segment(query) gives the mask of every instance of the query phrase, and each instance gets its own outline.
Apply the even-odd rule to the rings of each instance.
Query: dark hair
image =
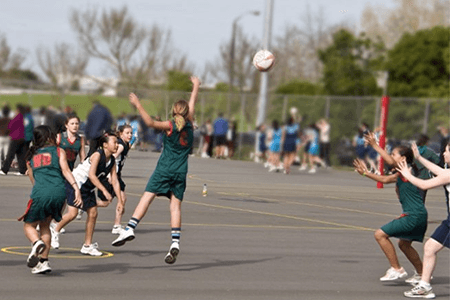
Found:
[[[9,117],[10,109],[11,108],[7,105],[6,105],[2,108],[2,113],[4,118]]]
[[[67,125],[70,119],[76,118],[78,121],[79,122],[80,122],[80,118],[74,113],[69,113],[66,117],[65,124]]]
[[[126,124],[119,126],[117,131],[116,134],[118,136],[122,133],[123,133],[124,130],[128,128],[132,129],[132,128],[129,124]]]
[[[30,160],[36,152],[39,149],[45,146],[46,145],[56,145],[56,135],[54,131],[52,131],[50,126],[45,125],[41,125],[36,127],[35,127],[33,131],[33,136],[32,145],[29,150],[26,156],[26,160]]]
[[[403,145],[398,145],[400,146],[397,146],[393,149],[397,149],[400,155],[400,156],[404,156],[406,159],[407,164],[411,166],[414,172],[414,175],[418,174],[418,169],[414,161],[414,154],[411,148]]]
[[[291,117],[287,120],[287,125],[292,125],[294,123],[294,119],[295,118]]]
[[[101,136],[91,141],[88,153],[90,154],[86,157],[86,158],[93,154],[94,152],[103,146],[103,143],[107,143],[109,140],[110,136],[115,136],[117,139],[117,136],[115,132],[111,131],[105,131]]]
[[[416,142],[417,144],[417,146],[423,146],[427,144],[429,140],[429,137],[428,136],[424,134],[420,134]]]
[[[277,120],[273,120],[272,123],[272,127],[274,130],[278,130],[279,126],[279,124]]]

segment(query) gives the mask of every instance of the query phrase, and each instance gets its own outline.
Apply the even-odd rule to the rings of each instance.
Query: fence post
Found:
[[[288,107],[287,109],[288,102],[288,98],[286,94],[283,98],[283,102],[282,117],[282,121],[285,122],[286,122],[286,118]]]
[[[326,97],[325,113],[325,119],[329,120],[330,114],[330,106],[331,104],[330,97]]]
[[[245,118],[245,113],[246,99],[246,95],[245,93],[241,93],[241,115],[239,129],[239,134],[238,157],[239,161],[241,158],[242,141],[243,135],[243,128],[245,123],[246,125]]]
[[[426,99],[425,115],[424,118],[422,133],[425,134],[427,134],[429,118],[430,110],[430,99]]]

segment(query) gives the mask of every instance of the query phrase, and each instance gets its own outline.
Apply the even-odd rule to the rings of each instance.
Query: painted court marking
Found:
[[[78,254],[74,255],[63,255],[57,254],[57,250],[53,251],[49,256],[51,258],[58,258],[81,259],[90,259],[109,258],[113,256],[114,256],[114,254],[110,252],[104,251],[100,251],[104,254],[101,256],[96,256],[84,255],[80,254],[79,249],[73,248],[58,248],[61,250],[75,252]],[[31,247],[25,246],[20,246],[16,247],[6,247],[1,249],[0,251],[5,253],[17,255],[28,256],[30,251]],[[23,250],[26,252],[18,251],[16,250]]]

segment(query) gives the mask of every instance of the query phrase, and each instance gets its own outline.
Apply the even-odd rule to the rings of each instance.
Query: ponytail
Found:
[[[186,123],[186,121],[184,117],[178,114],[177,113],[174,117],[175,124],[178,132],[180,132],[184,127]]]
[[[50,127],[46,125],[42,125],[37,127],[33,130],[33,136],[32,145],[28,151],[26,155],[26,160],[28,161],[36,154],[37,150],[47,145],[56,145],[56,134],[52,131]]]

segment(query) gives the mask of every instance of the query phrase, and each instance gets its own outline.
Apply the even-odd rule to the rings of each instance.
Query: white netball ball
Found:
[[[253,60],[253,64],[258,71],[265,72],[269,70],[274,65],[275,59],[274,55],[269,51],[267,50],[259,50],[254,56]]]

